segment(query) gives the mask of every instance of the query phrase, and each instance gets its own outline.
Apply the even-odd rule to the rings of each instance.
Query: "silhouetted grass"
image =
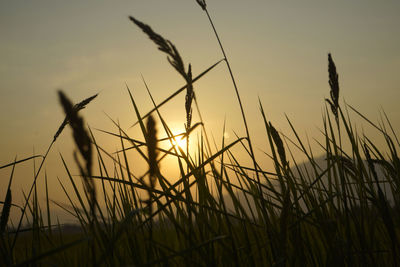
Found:
[[[146,84],[154,108],[143,115],[132,92],[127,88],[137,121],[132,127],[139,126],[143,136],[132,137],[114,121],[115,132],[104,130],[100,132],[114,137],[122,145],[116,153],[108,152],[97,142],[92,130],[85,127],[78,111],[96,97],[96,95],[74,105],[60,92],[60,100],[67,116],[56,134],[34,177],[31,188],[21,209],[21,218],[15,228],[9,221],[9,211],[18,204],[12,202],[11,190],[19,185],[12,184],[13,170],[11,175],[7,194],[4,198],[0,224],[1,265],[114,266],[135,265],[236,266],[397,266],[400,261],[400,161],[397,153],[399,143],[394,130],[386,114],[378,126],[348,104],[339,103],[339,76],[332,56],[328,53],[328,67],[330,98],[326,102],[321,133],[324,141],[318,144],[324,153],[322,162],[299,136],[292,122],[288,119],[295,140],[289,139],[285,133],[279,132],[267,118],[261,102],[259,106],[265,128],[265,136],[268,141],[273,170],[263,170],[253,152],[244,110],[228,59],[208,12],[206,1],[196,0],[202,10],[206,12],[223,54],[234,87],[247,136],[237,138],[229,144],[222,135],[222,145],[211,148],[202,120],[192,123],[192,100],[196,101],[193,83],[213,69],[218,62],[193,78],[190,63],[187,72],[183,60],[176,47],[169,41],[135,18],[129,17],[168,57],[168,61],[184,79],[185,85],[160,103],[155,102]],[[51,147],[66,125],[70,125],[79,155],[75,151],[75,157],[83,185],[83,190],[79,189],[67,163],[61,155],[61,160],[73,190],[68,192],[64,184],[60,184],[69,202],[65,205],[50,201],[45,174],[46,196],[45,208],[37,201],[36,182],[42,165]],[[185,132],[175,136],[159,108],[185,90]],[[358,134],[348,112],[348,108],[378,130],[386,140],[387,148],[378,148],[368,136]],[[74,216],[79,224],[78,230],[71,231],[52,218],[51,202]],[[144,174],[138,175],[134,171],[136,164],[130,158],[132,150],[150,166]],[[192,141],[192,150],[174,146],[176,138],[188,138],[194,133],[198,134],[197,142]],[[246,155],[254,164],[250,167],[242,164],[232,147],[241,147]],[[166,167],[178,170],[177,177],[167,177],[159,166],[167,158],[171,159]],[[293,155],[293,148],[301,151],[308,160],[308,167],[301,166]],[[38,156],[34,156],[2,166],[16,168],[18,164]],[[22,217],[30,221],[27,228],[21,229]],[[342,145],[345,139],[350,144],[347,148]],[[111,160],[113,165],[109,168],[105,162]]]

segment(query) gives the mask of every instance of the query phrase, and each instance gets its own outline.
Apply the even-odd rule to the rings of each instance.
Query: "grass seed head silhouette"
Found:
[[[131,16],[129,16],[129,19],[140,28],[141,28],[144,33],[157,45],[159,50],[167,54],[168,56],[167,58],[169,62],[182,76],[187,81],[187,76],[184,64],[182,59],[178,51],[173,43],[167,40],[160,35],[154,32],[151,27],[138,20]]]
[[[78,110],[84,108],[84,106],[97,96],[96,95],[90,98],[83,101],[77,105],[74,106],[68,98],[64,94],[62,91],[59,91],[59,98],[62,105],[66,114],[66,119],[73,131],[73,137],[77,147],[81,155],[85,162],[85,166],[83,167],[78,158],[76,151],[74,154],[75,160],[78,166],[82,176],[85,192],[87,196],[92,211],[93,213],[95,205],[96,199],[96,192],[94,182],[92,178],[92,149],[91,140],[84,126],[83,120],[78,114]]]
[[[205,12],[206,9],[206,4],[205,0],[196,0],[196,1]]]
[[[157,135],[156,124],[154,118],[150,115],[147,120],[147,138],[146,138],[148,150],[149,168],[150,183],[150,187],[153,188],[155,187],[156,176],[158,172],[158,168],[157,159],[158,155],[157,144]]]
[[[275,144],[277,148],[280,159],[283,167],[285,167],[287,164],[286,155],[283,143],[280,136],[278,132],[270,122],[269,121],[269,125],[271,130],[271,135]]]
[[[73,110],[74,108],[77,112],[80,110],[85,108],[93,99],[97,97],[98,94],[96,94],[92,96],[85,99],[79,103],[75,105],[74,104]],[[53,142],[55,142],[58,137],[61,133],[65,127],[69,122],[67,116],[66,116],[64,120],[58,129],[55,135],[54,134]]]
[[[330,105],[332,111],[336,118],[337,119],[338,119],[339,97],[339,86],[338,75],[337,73],[335,64],[330,53],[328,55],[328,66],[329,80],[329,84],[331,89],[330,91],[330,95],[331,99],[326,99],[326,100]]]
[[[189,63],[188,72],[186,72],[185,66],[181,56],[175,46],[172,42],[164,38],[159,34],[154,32],[151,27],[129,15],[129,19],[136,25],[157,45],[159,50],[167,54],[168,56],[167,58],[169,62],[182,77],[183,77],[187,84],[187,92],[185,100],[186,120],[186,130],[190,128],[191,124],[192,116],[192,109],[191,107],[194,96],[191,65]]]
[[[187,81],[188,86],[187,87],[187,91],[185,99],[185,105],[186,115],[187,121],[185,127],[187,131],[191,126],[192,114],[192,107],[191,107],[194,96],[193,86],[192,77],[191,64],[189,64],[188,72],[187,77],[188,78]]]

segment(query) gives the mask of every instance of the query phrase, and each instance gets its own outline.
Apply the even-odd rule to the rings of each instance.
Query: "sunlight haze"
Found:
[[[142,80],[143,76],[157,104],[184,85],[184,81],[169,64],[165,56],[142,31],[128,19],[130,15],[151,26],[153,30],[175,44],[186,65],[191,63],[194,77],[223,58],[216,39],[205,15],[195,1],[162,0],[132,1],[41,1],[0,1],[0,166],[36,154],[43,155],[65,116],[58,100],[57,90],[61,90],[76,103],[97,93],[98,97],[80,113],[92,129],[97,141],[112,153],[120,149],[120,140],[95,129],[100,129],[118,134],[118,131],[107,115],[120,124],[132,138],[143,140],[139,126],[130,127],[137,119],[125,83],[131,89],[141,113],[146,114],[153,106]],[[266,167],[273,166],[263,151],[268,152],[267,139],[258,100],[262,103],[266,115],[276,128],[293,138],[285,113],[303,138],[308,137],[318,156],[321,152],[313,139],[321,139],[322,116],[329,93],[327,53],[332,53],[339,74],[340,102],[350,104],[377,124],[383,107],[395,130],[400,128],[400,111],[398,107],[400,96],[400,1],[255,1],[207,1],[207,6],[219,33],[237,82],[257,155]],[[226,65],[222,61],[218,66],[193,85],[203,119],[210,134],[220,148],[223,134],[229,143],[245,133],[239,107]],[[61,203],[67,203],[57,178],[67,184],[66,172],[59,157],[61,153],[76,175],[72,153],[75,148],[68,128],[60,136],[51,151],[44,167],[49,181],[50,198]],[[181,94],[160,109],[175,135],[185,131],[185,95]],[[12,188],[16,193],[16,202],[22,202],[21,190],[28,190],[32,182],[34,168],[38,168],[39,158],[34,165],[31,160],[16,166]],[[12,167],[0,169],[0,200],[3,202]],[[381,145],[385,142],[372,127],[363,122],[358,130],[377,137],[376,144]],[[138,174],[146,171],[144,160],[137,159]],[[200,120],[193,106],[193,124]],[[360,118],[353,112],[348,111],[355,122]],[[44,171],[37,180],[42,186]],[[161,170],[167,171],[168,164],[163,164]],[[179,146],[186,147],[185,142],[177,142]],[[250,160],[244,158],[245,165],[250,165]],[[160,128],[160,137],[166,137]],[[225,134],[222,129],[226,119]],[[191,142],[199,138],[193,135]]]

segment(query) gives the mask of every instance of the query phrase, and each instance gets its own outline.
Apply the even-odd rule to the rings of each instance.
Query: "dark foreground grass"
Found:
[[[3,166],[12,170],[7,193],[2,204],[0,227],[0,264],[6,266],[89,266],[154,265],[223,266],[398,266],[400,262],[400,162],[397,152],[400,145],[390,122],[385,113],[378,127],[350,105],[339,104],[339,77],[332,56],[328,56],[329,83],[331,90],[328,106],[323,114],[322,142],[318,144],[324,152],[323,165],[298,135],[290,120],[288,122],[296,139],[292,140],[276,130],[265,114],[261,102],[259,104],[274,170],[262,170],[253,152],[244,110],[229,62],[208,11],[205,1],[198,0],[200,7],[206,12],[223,53],[223,60],[227,65],[242,114],[246,135],[228,143],[222,136],[222,146],[216,149],[211,146],[197,105],[194,87],[196,81],[216,66],[219,62],[193,78],[189,64],[187,69],[176,47],[139,20],[129,17],[168,57],[169,62],[185,80],[185,86],[157,105],[148,91],[155,108],[143,116],[135,99],[127,87],[133,108],[138,120],[133,126],[141,128],[142,137],[131,137],[115,122],[116,132],[102,131],[117,138],[121,145],[119,153],[109,153],[98,144],[91,129],[87,129],[78,111],[93,100],[95,96],[74,105],[60,92],[60,99],[66,113],[66,118],[50,145],[49,150],[67,124],[72,127],[77,150],[75,157],[83,185],[83,190],[78,189],[78,180],[71,175],[70,169],[62,157],[62,161],[73,190],[64,192],[70,201],[65,209],[77,219],[78,226],[71,229],[53,220],[46,178],[40,171],[47,155],[23,159]],[[24,202],[20,207],[12,201],[12,192],[19,187],[12,184],[13,172],[19,163],[39,157],[43,159]],[[174,136],[159,108],[186,89],[186,128],[183,134]],[[388,147],[380,149],[367,135],[358,133],[351,121],[349,109],[381,132]],[[148,163],[148,172],[139,177],[134,174],[128,151],[134,151]],[[165,177],[158,167],[165,158],[174,158],[179,177]],[[198,141],[185,148],[174,146],[175,139],[188,137],[198,132]],[[38,177],[45,180],[46,203],[40,205],[36,191]],[[309,168],[303,169],[292,155],[291,148],[299,149],[309,161]],[[253,164],[251,167],[243,165],[233,151],[233,147],[241,147]],[[21,219],[14,227],[8,220],[10,209],[21,209]],[[195,105],[200,122],[192,122],[192,100]],[[24,217],[31,223],[26,229],[20,226]],[[171,144],[166,150],[159,144],[166,141]],[[105,163],[111,160],[114,164],[111,168]],[[160,138],[161,133],[168,137]]]

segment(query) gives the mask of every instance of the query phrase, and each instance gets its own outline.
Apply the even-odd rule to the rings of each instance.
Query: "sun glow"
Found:
[[[186,151],[186,149],[187,143],[186,138],[180,137],[176,137],[174,141],[174,139],[172,139],[172,143],[175,148],[177,149],[181,148],[182,150]]]

